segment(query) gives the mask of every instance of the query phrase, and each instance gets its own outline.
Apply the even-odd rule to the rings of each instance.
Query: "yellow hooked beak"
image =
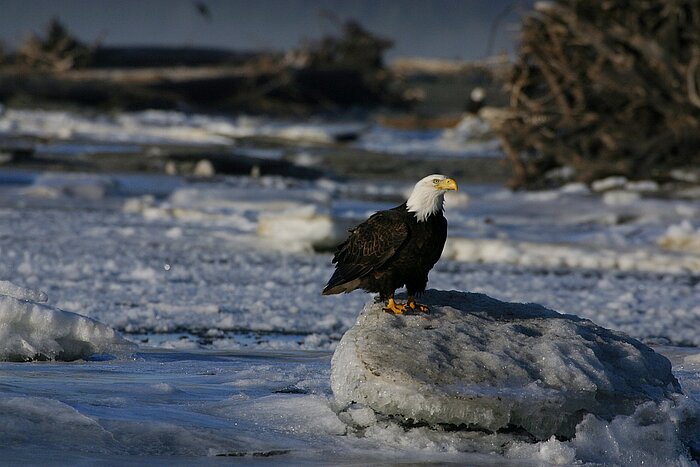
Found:
[[[446,190],[452,190],[456,191],[458,190],[458,186],[455,180],[451,178],[447,178],[445,179],[440,181],[435,185],[437,189]]]

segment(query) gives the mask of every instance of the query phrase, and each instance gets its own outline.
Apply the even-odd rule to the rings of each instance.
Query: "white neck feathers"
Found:
[[[426,188],[420,186],[416,186],[409,197],[406,203],[408,212],[414,212],[416,217],[419,222],[425,222],[429,216],[437,213],[443,211],[444,197],[444,193],[440,191],[436,190],[431,187]]]

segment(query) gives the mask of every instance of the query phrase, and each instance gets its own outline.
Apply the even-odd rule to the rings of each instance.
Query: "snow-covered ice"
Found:
[[[644,271],[664,273],[677,273],[687,271],[700,272],[700,255],[683,253],[672,251],[651,251],[647,248],[632,247],[624,249],[608,247],[593,247],[586,245],[579,245],[529,242],[504,239],[492,239],[461,237],[452,237],[447,244],[443,253],[443,258],[468,262],[484,262],[542,267],[558,267],[597,269],[615,269],[625,271]],[[693,248],[698,241],[694,233],[686,234],[687,229],[670,230],[658,240],[663,247],[694,252]]]
[[[59,198],[72,197],[87,200],[100,201],[117,187],[114,179],[108,176],[102,175],[80,174],[64,174],[46,173],[38,176],[30,186],[26,188],[25,194],[32,197]]]
[[[30,136],[60,140],[83,140],[103,142],[139,144],[230,145],[235,138],[255,136],[267,136],[293,140],[307,140],[315,142],[333,142],[333,134],[343,134],[361,129],[358,125],[330,125],[322,123],[304,125],[297,123],[276,122],[261,118],[243,117],[231,118],[202,115],[189,115],[181,112],[152,110],[118,114],[114,116],[85,114],[66,111],[29,110],[7,109],[0,117],[0,134],[15,136]]]
[[[375,126],[362,134],[356,145],[361,148],[373,151],[400,155],[410,158],[436,158],[467,157],[474,156],[499,158],[503,156],[498,140],[489,133],[489,129],[486,123],[474,117],[465,117],[455,128],[428,130],[415,130],[397,129]]]
[[[174,112],[148,111],[113,116],[100,115],[96,116],[64,111],[28,110],[8,109],[0,117],[0,135],[27,136],[60,140],[81,140],[119,143],[142,144],[198,144],[229,145],[231,141],[230,137],[218,135],[197,121],[182,114]]]
[[[304,122],[247,116],[228,117],[155,110],[104,115],[62,111],[6,109],[0,116],[0,137],[28,137],[52,141],[47,144],[40,142],[35,145],[35,150],[42,154],[67,155],[99,152],[110,153],[137,153],[139,146],[166,145],[232,147],[238,139],[255,137],[271,139],[303,146],[342,143],[369,150],[413,157],[458,157],[481,156],[503,157],[498,141],[490,133],[485,122],[468,116],[454,128],[442,130],[397,130],[361,121],[329,122],[319,119],[310,119]],[[271,151],[257,150],[254,155],[260,157]]]
[[[362,292],[333,297],[321,297],[318,292],[332,272],[329,253],[310,254],[316,241],[326,245],[330,237],[343,238],[346,228],[375,212],[402,202],[408,184],[360,182],[342,183],[330,180],[304,181],[273,177],[227,177],[220,181],[193,182],[177,177],[109,175],[91,176],[23,173],[0,171],[0,245],[3,261],[0,265],[0,277],[24,287],[46,290],[55,307],[78,312],[128,333],[188,333],[195,340],[229,348],[245,346],[249,339],[235,340],[230,333],[245,332],[295,335],[294,339],[261,338],[264,343],[330,349],[352,324],[366,297]],[[659,247],[658,238],[698,213],[695,201],[644,198],[630,206],[610,208],[591,192],[571,189],[515,195],[500,188],[460,185],[470,199],[446,199],[446,213],[450,226],[444,257],[430,274],[430,287],[480,292],[505,301],[529,301],[566,311],[653,343],[699,345],[700,312],[697,253]],[[89,193],[102,191],[103,196],[78,196],[63,187],[51,198],[32,196],[32,186],[68,187],[73,179]]]

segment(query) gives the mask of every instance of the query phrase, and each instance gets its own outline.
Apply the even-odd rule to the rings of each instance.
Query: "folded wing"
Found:
[[[369,219],[350,231],[350,236],[337,248],[333,261],[336,265],[336,270],[323,291],[324,295],[334,294],[351,291],[359,286],[359,280],[381,268],[393,257],[409,237],[409,229],[399,211],[393,210],[376,212]]]

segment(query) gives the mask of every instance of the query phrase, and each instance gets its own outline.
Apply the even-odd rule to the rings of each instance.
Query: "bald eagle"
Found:
[[[328,295],[360,289],[379,294],[379,300],[387,303],[384,311],[401,314],[410,309],[428,312],[428,306],[416,303],[415,296],[425,291],[429,272],[442,254],[447,235],[447,222],[443,214],[444,194],[450,190],[457,190],[457,182],[443,175],[435,174],[426,177],[417,182],[407,201],[391,209],[377,212],[355,228],[351,229],[348,238],[338,246],[333,259],[336,268],[322,293]],[[408,296],[406,303],[397,303],[394,298],[395,289],[406,286]]]

